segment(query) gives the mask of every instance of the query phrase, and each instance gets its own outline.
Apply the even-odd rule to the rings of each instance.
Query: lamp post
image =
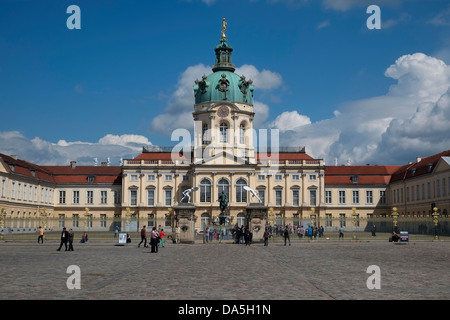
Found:
[[[41,217],[43,218],[42,223],[44,230],[47,226],[47,219],[46,219],[48,215],[46,211],[46,208],[43,208],[43,212],[40,212]]]
[[[437,240],[439,239],[438,234],[438,229],[437,229],[439,221],[438,219],[439,217],[438,208],[436,207],[433,208],[433,213],[432,215],[435,228],[435,240]]]
[[[354,206],[352,209],[353,225],[354,229],[353,227],[353,240],[357,240],[356,234],[357,220],[357,216],[356,209]]]
[[[314,235],[314,230],[316,222],[316,216],[315,209],[313,206],[311,209],[310,219],[311,218],[312,223],[312,227],[313,237]]]
[[[6,212],[4,208],[1,208],[0,213],[0,228],[3,229],[5,226],[5,222]],[[3,240],[3,231],[4,230],[0,230],[0,240]]]
[[[392,208],[392,213],[391,213],[393,220],[393,231],[397,233],[397,220],[399,213],[398,215],[397,208],[395,207]]]
[[[89,226],[88,222],[89,224],[89,218],[90,212],[89,208],[86,207],[85,210],[85,215],[84,213],[85,219],[84,223],[85,229],[85,231],[88,231]]]
[[[130,209],[128,206],[126,209],[126,213],[125,226],[128,225],[128,230],[126,231],[129,231],[130,224],[130,220],[131,214]]]

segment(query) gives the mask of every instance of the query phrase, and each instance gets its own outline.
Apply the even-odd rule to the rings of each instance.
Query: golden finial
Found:
[[[222,31],[222,39],[225,39],[226,37],[225,33],[227,25],[227,21],[226,23],[225,18],[223,18]]]

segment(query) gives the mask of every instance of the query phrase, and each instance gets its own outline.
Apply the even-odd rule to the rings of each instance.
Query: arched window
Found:
[[[236,185],[236,202],[247,202],[247,192],[243,187],[247,185],[247,182],[242,178],[241,178],[237,180]]]
[[[220,142],[223,143],[227,143],[228,141],[227,133],[228,131],[228,124],[224,122],[223,121],[220,125]]]
[[[218,182],[218,194],[220,195],[223,190],[226,195],[227,195],[228,199],[230,199],[229,194],[229,182],[225,178],[221,178]]]
[[[245,144],[245,124],[243,123],[241,123],[239,129],[239,143],[241,144]]]
[[[205,178],[200,181],[200,202],[211,202],[211,182],[207,179]]]
[[[237,224],[239,228],[242,226],[244,226],[245,227],[247,223],[245,214],[243,213],[239,213],[237,216]]]
[[[209,144],[210,140],[209,136],[208,125],[207,123],[203,123],[202,128],[202,143],[205,144]]]

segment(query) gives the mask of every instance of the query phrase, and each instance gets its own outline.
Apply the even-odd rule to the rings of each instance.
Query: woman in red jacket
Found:
[[[161,231],[159,233],[160,239],[160,243],[163,248],[164,246],[164,236],[168,234],[165,234],[162,228]]]

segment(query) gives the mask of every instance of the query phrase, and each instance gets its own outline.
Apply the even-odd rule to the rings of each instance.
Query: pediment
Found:
[[[248,158],[244,157],[238,157],[225,151],[223,151],[215,154],[211,156],[207,157],[202,160],[195,163],[195,165],[236,165],[251,164],[248,162]]]
[[[450,168],[450,157],[441,157],[436,165],[435,169],[432,171],[435,173],[443,172],[444,171],[448,171]]]

